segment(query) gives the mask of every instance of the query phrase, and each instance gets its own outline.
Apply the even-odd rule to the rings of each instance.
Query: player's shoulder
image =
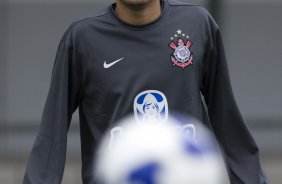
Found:
[[[165,0],[170,4],[168,5],[175,6],[199,6],[196,4],[190,3],[179,0]]]
[[[202,6],[203,5],[193,3],[185,2],[178,0],[164,0],[168,3],[171,10],[175,10],[179,12],[180,13],[187,13],[189,10],[189,12],[194,14],[195,15],[202,16],[203,18],[207,18],[211,15],[210,14],[207,9]],[[199,16],[198,18],[200,18]]]
[[[215,22],[213,18],[207,9],[201,5],[185,2],[178,0],[165,0],[169,5],[171,14],[175,14],[180,15],[192,17],[196,19],[198,23],[205,25],[208,27],[218,27],[216,22]]]
[[[108,15],[109,11],[108,12],[108,7],[107,7],[105,8],[104,8],[100,10],[96,11],[93,13],[87,16],[81,18],[74,21],[70,27],[71,28],[79,28],[84,26],[88,24],[89,23],[95,22],[99,22],[99,20],[101,21],[102,19]]]
[[[67,38],[71,36],[78,35],[84,32],[92,26],[90,25],[95,25],[100,23],[107,19],[108,13],[108,7],[96,11],[89,15],[75,20],[68,26],[62,38],[62,40],[66,40]]]

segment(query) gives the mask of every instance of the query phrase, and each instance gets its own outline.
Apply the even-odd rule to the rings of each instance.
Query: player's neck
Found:
[[[161,5],[160,1],[156,0],[155,0],[143,6],[131,6],[123,3],[119,1],[116,2],[116,6],[115,10],[119,18],[125,22],[132,25],[145,25],[150,23],[157,19],[160,15],[162,10],[161,9]]]

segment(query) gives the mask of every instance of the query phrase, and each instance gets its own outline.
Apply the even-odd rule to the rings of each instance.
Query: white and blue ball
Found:
[[[96,178],[103,184],[225,184],[229,183],[223,160],[217,145],[213,137],[208,130],[195,121],[190,119],[181,122],[175,119],[170,119],[165,123],[161,124],[152,122],[145,123],[141,125],[136,123],[134,118],[128,118],[116,127],[115,131],[119,130],[118,136],[111,137],[111,131],[107,134],[99,148],[95,169]]]

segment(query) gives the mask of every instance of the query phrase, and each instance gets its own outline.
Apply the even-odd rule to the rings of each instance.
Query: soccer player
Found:
[[[135,113],[136,121],[144,118],[145,110],[140,108],[148,98],[154,102],[154,107],[158,107],[158,119],[166,119],[170,112],[174,111],[192,116],[205,124],[212,129],[223,151],[231,183],[236,184],[264,184],[268,182],[261,168],[258,148],[243,120],[235,101],[231,88],[226,59],[224,52],[221,34],[218,26],[206,10],[199,6],[171,0],[117,0],[114,4],[86,18],[76,21],[67,29],[60,42],[54,65],[49,93],[43,114],[40,128],[31,153],[24,179],[23,184],[60,184],[63,174],[66,154],[67,136],[69,125],[73,113],[79,106],[82,161],[82,179],[84,184],[94,184],[93,169],[93,162],[97,145],[105,131],[115,126],[116,121],[127,115]],[[204,107],[204,102],[207,107],[207,113]]]

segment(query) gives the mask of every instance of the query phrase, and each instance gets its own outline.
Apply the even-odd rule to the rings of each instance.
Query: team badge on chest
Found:
[[[193,54],[190,49],[192,43],[189,39],[189,36],[181,31],[179,28],[178,31],[170,38],[171,42],[170,41],[169,47],[174,50],[173,51],[171,55],[171,61],[173,65],[173,66],[177,66],[183,68],[183,69],[187,67],[192,64],[193,58]]]

